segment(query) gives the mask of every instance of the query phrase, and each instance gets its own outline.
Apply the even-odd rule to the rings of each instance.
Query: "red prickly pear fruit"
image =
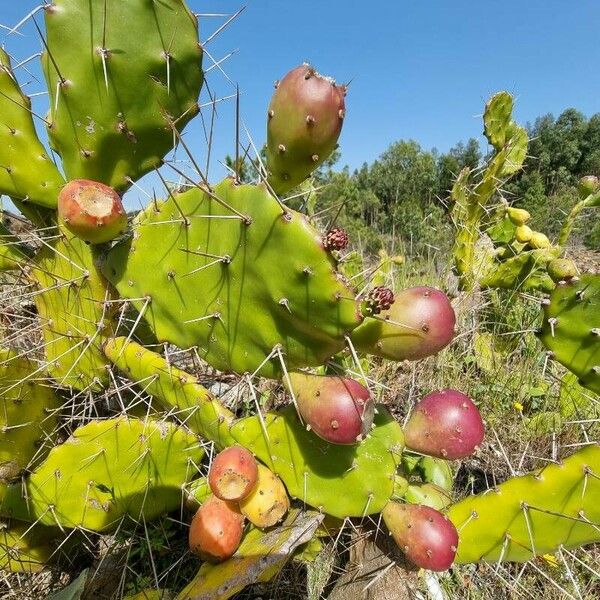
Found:
[[[343,228],[339,227],[335,227],[328,231],[324,237],[323,244],[326,249],[332,251],[334,250],[339,251],[344,250],[348,245],[349,240],[347,232]]]
[[[197,555],[203,560],[214,562],[220,562],[232,556],[240,545],[244,526],[244,518],[235,505],[222,500],[214,496],[210,496],[200,507],[194,516],[189,531],[189,547],[191,552]]]
[[[239,501],[247,497],[255,487],[258,477],[258,470],[257,463],[252,453],[242,446],[237,445],[225,449],[215,457],[210,467],[208,480],[212,493],[222,500],[233,501]]]
[[[434,571],[444,571],[451,567],[455,557],[458,544],[458,533],[452,522],[444,515],[438,511],[428,506],[389,502],[382,511],[384,521],[395,542],[410,561],[418,567]]]
[[[61,220],[69,231],[86,242],[97,244],[108,242],[120,235],[127,228],[127,216],[122,204],[121,198],[117,192],[108,186],[98,182],[80,179],[71,181],[61,189],[58,200],[58,213]]]
[[[458,391],[449,389],[429,393],[417,404],[404,429],[406,446],[411,449],[432,456],[449,460],[459,459],[471,455],[484,438],[485,430],[481,416],[477,408],[468,396]]]
[[[346,87],[336,85],[332,79],[320,75],[310,65],[304,64],[292,70],[277,85],[269,107],[267,129],[267,165],[269,173],[269,183],[276,193],[283,194],[299,184],[315,169],[330,156],[336,146],[342,127],[345,114],[345,101]]]
[[[382,286],[377,286],[370,291],[364,301],[363,310],[366,315],[375,315],[390,309],[394,302],[394,294],[389,288]]]
[[[414,287],[397,292],[392,306],[380,314],[376,319],[368,318],[352,332],[352,341],[358,350],[393,360],[418,360],[437,353],[453,340],[456,320],[454,311],[447,296],[439,290],[428,287]]]
[[[351,379],[337,376],[320,376],[298,373],[290,373],[290,382],[300,416],[307,426],[321,438],[333,444],[357,444],[370,432],[374,416],[374,403],[368,390],[359,383]]]

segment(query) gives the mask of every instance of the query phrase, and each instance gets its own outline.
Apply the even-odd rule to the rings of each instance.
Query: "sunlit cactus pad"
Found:
[[[365,441],[352,446],[330,444],[306,429],[305,425],[301,423],[293,406],[278,412],[266,413],[264,429],[258,416],[248,417],[237,422],[231,429],[232,436],[251,451],[282,478],[290,495],[330,515],[342,518],[349,516],[361,516],[380,512],[393,494],[394,476],[404,445],[403,433],[400,427],[383,406],[378,406],[378,413],[375,418],[375,427]]]
[[[69,179],[85,178],[103,182],[119,190],[125,189],[144,174],[160,166],[163,157],[173,146],[172,124],[180,130],[198,111],[197,101],[203,79],[201,67],[202,52],[198,40],[197,20],[182,0],[163,0],[156,2],[145,0],[92,0],[88,2],[77,0],[55,0],[46,10],[47,49],[42,60],[51,100],[49,135],[52,146],[62,156],[65,173]]]
[[[289,368],[320,364],[346,345],[344,336],[361,321],[353,293],[338,277],[333,260],[323,248],[319,235],[299,213],[282,208],[263,185],[237,185],[229,178],[208,192],[196,187],[155,206],[152,202],[135,221],[133,239],[116,246],[108,256],[104,271],[123,297],[130,298],[154,330],[159,340],[173,343],[182,348],[198,347],[199,355],[216,368],[242,373],[256,371],[265,376],[277,376],[281,371],[280,353]]]
[[[203,450],[194,436],[168,422],[153,420],[145,421],[121,417],[102,421],[94,421],[76,430],[66,442],[54,448],[43,463],[26,479],[24,485],[16,484],[7,489],[0,508],[1,515],[63,527],[81,527],[97,531],[103,531],[116,527],[125,515],[135,519],[151,519],[177,508],[182,503],[182,486],[197,474],[197,467],[203,455]]]
[[[557,551],[560,547],[571,548],[600,540],[600,446],[593,444],[557,464],[551,464],[541,470],[525,476],[512,478],[496,488],[479,495],[467,498],[451,507],[447,513],[459,531],[459,545],[456,559],[458,563],[509,561],[526,561],[538,555]]]
[[[107,361],[102,351],[102,343],[113,331],[112,315],[117,305],[110,302],[115,298],[114,293],[97,269],[90,247],[71,234],[59,228],[51,240],[45,243],[36,256],[29,273],[39,290],[34,299],[41,322],[45,344],[44,349],[48,366],[48,372],[59,385],[80,390],[99,390],[108,380]]]

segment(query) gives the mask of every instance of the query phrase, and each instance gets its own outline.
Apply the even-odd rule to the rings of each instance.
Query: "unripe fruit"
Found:
[[[592,175],[588,175],[581,178],[578,184],[578,192],[579,196],[582,200],[586,198],[590,195],[600,191],[600,181],[598,177]]]
[[[404,429],[406,446],[413,450],[436,457],[452,460],[469,456],[483,440],[485,432],[484,425],[478,410],[471,400],[464,394],[455,390],[446,389],[428,394],[417,404]]]
[[[385,524],[399,547],[409,560],[418,567],[435,571],[443,571],[449,568],[453,563],[458,545],[458,533],[454,525],[442,514],[436,510],[427,506],[389,502],[383,510],[382,514]]]
[[[531,239],[534,233],[530,227],[526,225],[521,225],[516,228],[515,233],[515,237],[517,241],[524,244],[528,243]]]
[[[244,519],[233,503],[229,503],[211,495],[200,507],[193,518],[189,532],[189,546],[192,553],[196,554],[203,560],[214,562],[220,562],[232,556],[240,545],[244,526]]]
[[[264,465],[258,463],[258,480],[257,484],[249,495],[240,502],[240,509],[242,513],[251,523],[260,528],[266,528],[274,525],[281,521],[289,509],[290,503],[285,487],[279,477]]]
[[[544,234],[540,232],[533,232],[533,233],[529,241],[529,244],[532,248],[539,249],[549,248],[551,245],[549,238]]]
[[[563,281],[568,281],[579,274],[574,262],[568,259],[554,259],[547,264],[547,271],[549,275],[554,282]]]
[[[357,444],[370,432],[374,415],[374,403],[368,390],[359,383],[351,379],[337,376],[320,376],[298,373],[290,373],[289,376],[298,411],[302,420],[316,434],[330,443],[339,444]]]
[[[58,213],[60,219],[67,229],[82,240],[95,244],[105,243],[118,237],[127,228],[127,216],[120,197],[116,191],[101,183],[82,179],[72,181],[63,187],[58,197]]]
[[[245,448],[241,446],[232,446],[219,453],[212,462],[209,473],[209,484],[212,492],[220,499],[231,501],[239,501],[248,496],[256,484],[258,477],[258,470],[257,463],[253,455]]]
[[[323,244],[326,249],[333,251],[339,251],[343,250],[348,246],[349,240],[347,232],[343,228],[339,227],[334,227],[326,233],[324,237]]]
[[[394,295],[391,289],[383,286],[378,286],[370,290],[363,303],[363,314],[368,315],[376,315],[386,310],[389,310],[393,304],[394,300]]]
[[[511,207],[507,209],[508,216],[512,223],[517,226],[524,225],[531,217],[530,213],[527,210]]]

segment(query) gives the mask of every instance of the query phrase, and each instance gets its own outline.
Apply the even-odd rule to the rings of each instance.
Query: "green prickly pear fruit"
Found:
[[[309,64],[304,64],[289,72],[277,85],[269,107],[267,130],[267,162],[270,185],[277,194],[283,194],[302,182],[315,169],[332,154],[341,131],[345,114],[345,101],[346,87],[336,85],[332,79],[320,75]]]
[[[122,204],[121,198],[116,191],[104,184],[88,180],[78,179],[70,182],[64,186],[59,195],[58,202],[58,211],[60,219],[68,230],[84,241],[95,244],[105,243],[114,239],[124,231],[127,225],[127,216]]]
[[[214,458],[209,471],[209,483],[212,493],[222,500],[233,501],[239,501],[248,496],[256,485],[258,477],[258,468],[256,460],[250,451],[242,446],[236,445],[225,449]]]
[[[533,232],[529,241],[529,245],[534,248],[538,249],[549,248],[551,245],[549,238],[544,234],[540,232]]]
[[[436,457],[452,460],[469,456],[483,440],[485,431],[481,416],[477,408],[467,395],[450,388],[430,393],[418,403],[404,429],[406,446],[411,449]]]
[[[446,571],[453,563],[458,545],[458,533],[455,527],[449,519],[438,511],[428,506],[389,502],[383,510],[382,514],[384,521],[394,540],[410,561],[419,567],[435,571]]]
[[[512,207],[507,208],[507,213],[510,220],[514,225],[519,226],[524,225],[531,217],[530,213],[526,210]]]
[[[579,181],[578,186],[578,193],[581,200],[585,199],[592,194],[597,193],[600,189],[600,181],[598,177],[591,175],[582,177]]]
[[[568,281],[577,276],[578,274],[577,268],[574,262],[568,259],[554,259],[548,263],[547,268],[548,273],[554,282],[564,281]]]
[[[534,233],[530,227],[526,225],[521,225],[516,228],[515,233],[515,239],[519,242],[523,244],[528,243],[531,239]]]
[[[240,545],[244,527],[244,518],[237,508],[234,503],[227,502],[211,495],[200,507],[194,516],[189,531],[189,546],[191,552],[198,555],[201,559],[212,562],[221,562],[231,557]]]
[[[271,527],[282,520],[290,508],[290,501],[285,487],[280,478],[267,467],[258,463],[258,482],[250,494],[240,502],[239,506],[242,513],[251,523],[260,528]]]
[[[357,381],[337,376],[321,376],[299,373],[290,373],[290,383],[300,417],[311,430],[324,440],[336,444],[355,444],[363,439],[369,432],[373,423],[374,411],[374,404],[369,391]]]
[[[448,297],[441,291],[428,287],[413,287],[396,293],[393,305],[375,318],[366,317],[363,323],[352,332],[352,341],[359,350],[394,360],[418,360],[437,353],[451,342],[454,336],[455,314]]]

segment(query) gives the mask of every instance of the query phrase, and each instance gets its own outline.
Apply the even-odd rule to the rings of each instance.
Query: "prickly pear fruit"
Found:
[[[240,545],[244,526],[244,517],[237,509],[234,504],[222,500],[214,496],[210,496],[200,507],[194,516],[189,531],[189,550],[204,560],[215,562],[220,562],[232,556]]]
[[[323,244],[326,249],[340,251],[345,249],[348,245],[349,240],[347,232],[343,228],[339,227],[334,227],[327,232],[324,237]]]
[[[321,376],[299,373],[289,373],[290,383],[300,417],[310,429],[323,439],[333,444],[354,444],[362,440],[371,429],[374,415],[374,404],[369,391],[357,381],[337,376]]]
[[[600,191],[600,181],[598,177],[592,175],[588,175],[581,178],[578,184],[578,192],[579,196],[582,200],[586,198],[590,195]]]
[[[530,246],[534,248],[539,249],[547,248],[551,246],[551,242],[546,235],[540,232],[533,232],[528,242]]]
[[[454,525],[440,512],[428,506],[389,502],[383,510],[382,514],[384,521],[394,540],[410,561],[419,567],[435,571],[443,571],[449,569],[454,560],[458,543],[458,534]]]
[[[352,332],[352,340],[357,348],[362,351],[394,360],[418,360],[437,353],[451,342],[454,336],[455,314],[447,296],[439,290],[428,287],[414,287],[397,292],[392,307],[375,318],[365,318],[364,322]]]
[[[526,210],[512,207],[509,207],[507,210],[508,217],[513,224],[517,226],[521,226],[525,224],[531,217],[530,213]]]
[[[549,275],[554,282],[564,281],[568,281],[577,276],[578,274],[577,268],[574,262],[568,259],[554,259],[547,264],[547,271]]]
[[[289,509],[290,503],[285,487],[279,477],[265,466],[259,463],[258,466],[258,480],[257,484],[249,495],[240,502],[240,508],[242,513],[251,523],[260,528],[266,528],[274,525],[281,521]]]
[[[257,463],[252,453],[242,446],[236,445],[225,449],[216,456],[211,465],[209,473],[209,484],[212,491],[219,499],[230,501],[239,501],[248,496],[256,484],[258,477],[258,470]]]
[[[60,219],[73,234],[87,242],[95,244],[103,243],[113,240],[124,231],[127,225],[127,216],[118,193],[111,188],[104,184],[88,180],[78,179],[70,182],[61,190],[58,200],[58,210]]]
[[[335,147],[342,128],[345,112],[345,86],[337,86],[332,79],[320,75],[310,65],[304,64],[292,70],[278,83],[269,107],[267,130],[267,162],[270,185],[277,194],[283,194],[302,182],[315,169],[330,156]]]
[[[436,457],[452,460],[469,456],[481,442],[484,436],[484,425],[478,410],[471,400],[463,393],[450,389],[433,392],[424,397],[416,406],[404,429],[406,444],[408,448]]]
[[[534,234],[533,230],[529,226],[525,225],[521,225],[516,228],[515,233],[515,239],[519,242],[525,244],[529,242]]]
[[[390,309],[394,302],[394,294],[389,288],[382,286],[377,286],[368,293],[363,304],[362,310],[365,315],[376,315],[386,310]]]

